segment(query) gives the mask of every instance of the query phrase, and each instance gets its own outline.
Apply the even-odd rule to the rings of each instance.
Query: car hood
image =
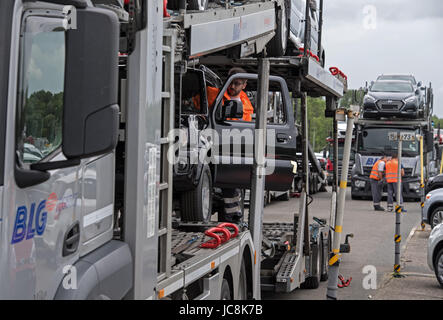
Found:
[[[387,99],[396,100],[402,100],[408,98],[412,96],[415,96],[415,93],[411,92],[400,92],[402,93],[394,92],[370,92],[367,94],[378,100],[382,99],[383,100]]]

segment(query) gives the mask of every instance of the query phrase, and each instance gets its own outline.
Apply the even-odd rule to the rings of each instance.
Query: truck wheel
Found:
[[[232,300],[229,284],[227,279],[224,278],[222,283],[221,290],[220,300]]]
[[[247,294],[248,294],[247,289],[247,283],[246,268],[245,263],[243,260],[242,263],[239,278],[239,300],[246,300],[248,299]]]
[[[181,204],[181,221],[190,221],[209,222],[212,212],[212,182],[211,173],[209,167],[205,165],[201,174],[200,180],[197,186],[194,190],[188,191],[183,193],[180,200]]]
[[[435,274],[439,283],[442,288],[443,286],[443,249],[441,249],[438,253],[435,260],[434,265]]]
[[[310,264],[311,272],[311,276],[305,279],[305,281],[301,286],[301,288],[306,289],[315,289],[319,287],[320,277],[321,268],[320,257],[319,245],[317,244],[312,244],[311,249],[311,259]]]
[[[285,56],[289,36],[288,15],[288,10],[285,3],[279,11],[278,9],[277,18],[277,27],[275,35],[269,43],[267,47],[267,52],[269,56],[279,57],[280,56]]]
[[[443,221],[443,207],[438,207],[431,213],[429,221],[430,225],[432,229],[438,224],[442,223]]]

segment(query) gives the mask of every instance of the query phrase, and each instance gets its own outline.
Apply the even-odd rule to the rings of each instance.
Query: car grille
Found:
[[[377,107],[381,110],[387,110],[385,111],[394,110],[400,110],[403,106],[404,105],[403,101],[397,100],[381,100],[377,101]]]

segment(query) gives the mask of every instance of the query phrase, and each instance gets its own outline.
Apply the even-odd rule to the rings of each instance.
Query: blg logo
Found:
[[[25,239],[27,240],[33,238],[36,234],[40,236],[44,233],[46,227],[47,217],[47,211],[51,211],[54,209],[57,202],[57,197],[55,193],[51,193],[47,200],[42,200],[37,206],[37,203],[32,203],[29,209],[25,206],[18,206],[12,236],[11,245],[22,241]]]

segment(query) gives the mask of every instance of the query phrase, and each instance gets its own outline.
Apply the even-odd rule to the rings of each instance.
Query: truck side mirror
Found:
[[[68,159],[77,158],[84,158],[109,152],[115,148],[118,136],[118,64],[119,36],[119,24],[117,16],[110,11],[94,8],[89,8],[82,10],[78,10],[77,23],[78,29],[67,31],[66,76],[63,122],[63,143],[62,148],[63,152]]]
[[[234,118],[239,119],[243,118],[243,105],[240,101],[234,100],[227,100],[223,105],[221,109],[222,109],[222,120],[226,120]]]

